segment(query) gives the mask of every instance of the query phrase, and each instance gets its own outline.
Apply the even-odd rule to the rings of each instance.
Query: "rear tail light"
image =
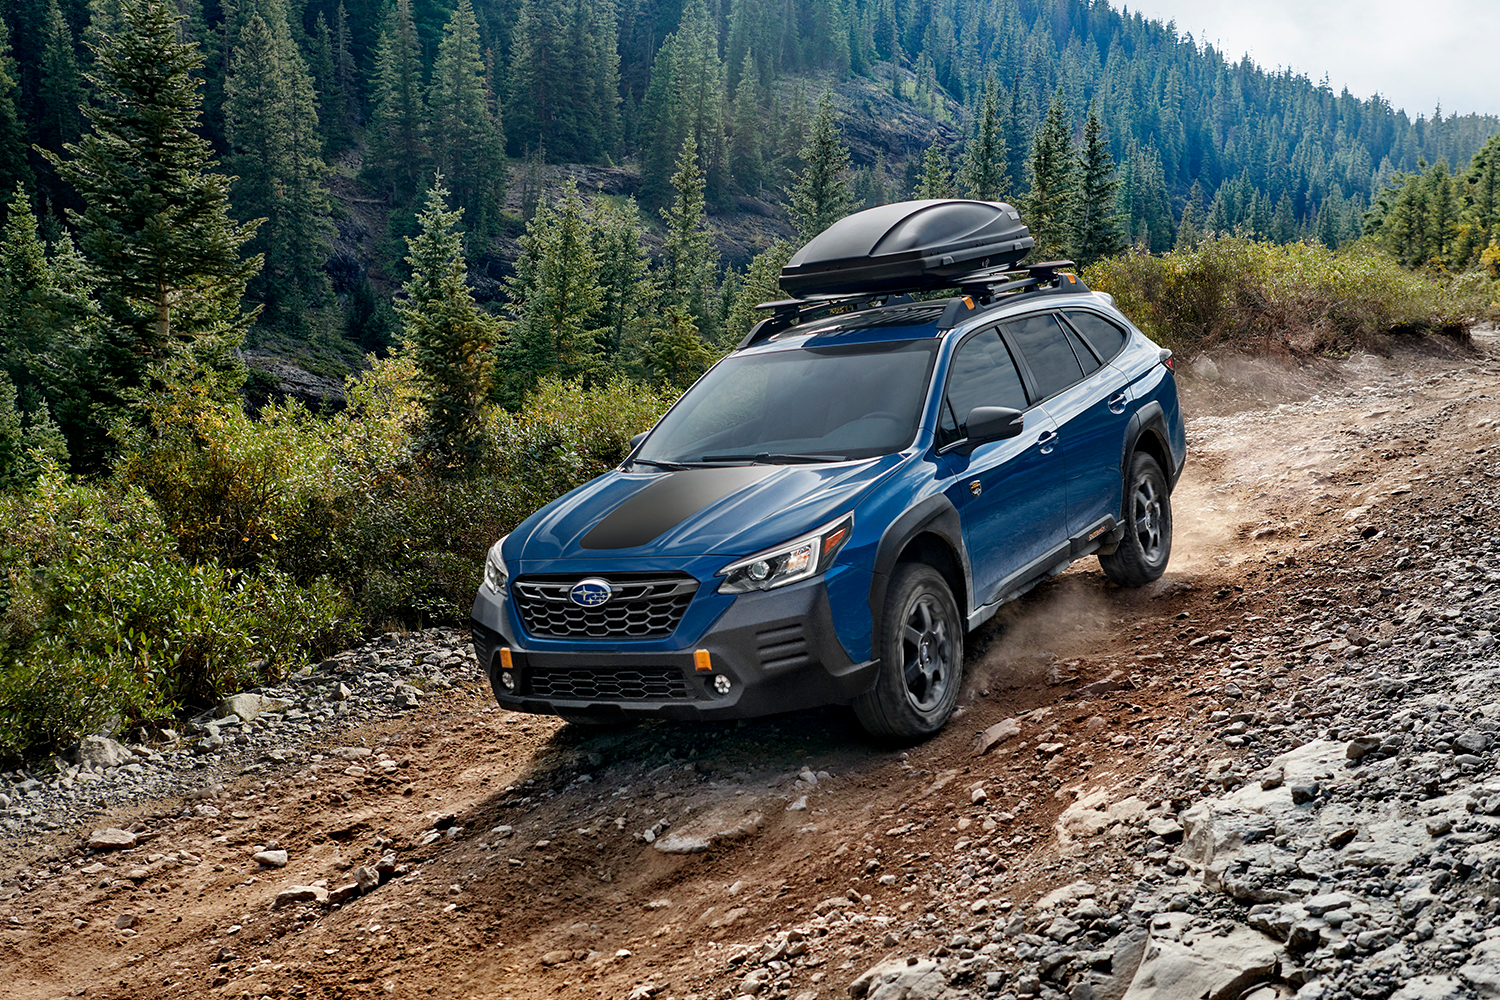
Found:
[[[1173,357],[1173,352],[1169,349],[1161,349],[1159,356],[1160,363],[1170,370],[1175,370],[1175,365]]]

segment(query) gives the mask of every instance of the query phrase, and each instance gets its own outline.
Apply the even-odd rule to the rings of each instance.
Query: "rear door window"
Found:
[[[1056,317],[1049,313],[1020,318],[1005,324],[1006,329],[1027,364],[1035,381],[1039,399],[1045,399],[1083,378],[1083,369]]]
[[[1094,313],[1083,311],[1068,311],[1063,314],[1069,323],[1087,342],[1101,359],[1107,362],[1123,347],[1126,337],[1125,331],[1115,324]]]

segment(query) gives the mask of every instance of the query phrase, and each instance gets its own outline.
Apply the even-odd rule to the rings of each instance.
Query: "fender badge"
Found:
[[[978,479],[969,483],[969,489],[972,495],[977,497],[982,493],[982,484]]]
[[[572,602],[580,606],[588,608],[601,606],[610,600],[613,594],[613,588],[608,581],[597,578],[587,578],[574,585],[569,592],[569,597]]]

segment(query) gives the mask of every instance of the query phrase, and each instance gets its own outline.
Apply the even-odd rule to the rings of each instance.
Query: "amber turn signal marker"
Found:
[[[710,653],[707,649],[697,649],[694,653],[694,662],[697,671],[704,672],[708,672],[712,670],[712,665]]]
[[[501,664],[502,668],[508,670],[513,668],[512,654],[509,647],[502,647],[499,652]]]
[[[846,527],[840,527],[825,537],[824,542],[824,553],[830,552],[836,548],[845,538],[849,529]]]
[[[975,303],[971,296],[965,295],[962,296],[962,300],[968,310],[973,310],[975,307]]]

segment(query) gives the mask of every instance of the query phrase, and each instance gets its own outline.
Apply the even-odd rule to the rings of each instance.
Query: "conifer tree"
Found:
[[[4,371],[0,369],[0,491],[14,490],[30,485],[42,471],[37,459],[38,455],[64,466],[68,459],[66,441],[43,403],[38,410],[27,413],[18,408],[15,389]]]
[[[596,373],[599,339],[604,332],[600,317],[606,299],[599,283],[599,263],[590,238],[587,210],[571,178],[564,186],[563,195],[555,207],[540,204],[522,239],[515,275],[507,283],[510,300],[503,329],[506,339],[500,353],[502,379],[496,391],[508,408],[518,408],[538,379],[553,374],[566,378],[591,377]]]
[[[1429,169],[1423,181],[1424,191],[1428,214],[1424,251],[1425,261],[1439,268],[1445,267],[1449,264],[1450,253],[1457,238],[1458,207],[1455,200],[1453,178],[1445,161],[1439,161]]]
[[[671,198],[670,176],[686,135],[692,135],[702,161],[708,201],[715,204],[723,196],[725,170],[724,131],[722,118],[724,69],[718,54],[718,32],[703,0],[692,0],[684,10],[679,28],[664,41],[653,66],[642,110],[641,140],[646,200],[659,204]]]
[[[36,131],[38,145],[59,154],[66,143],[75,142],[81,133],[83,121],[79,109],[85,99],[74,50],[72,33],[56,0],[49,0],[47,11],[47,27],[41,63],[41,78],[38,99],[41,112]]]
[[[37,220],[26,191],[18,186],[8,207],[0,245],[0,370],[18,391],[18,406],[28,413],[54,416],[60,422],[74,453],[91,468],[104,446],[107,427],[95,418],[95,405],[114,399],[108,366],[96,363],[99,311],[92,297],[88,271],[65,232],[50,255],[38,234]]]
[[[982,100],[976,137],[970,142],[958,182],[966,197],[984,201],[998,201],[1003,199],[1008,185],[1008,156],[1000,113],[998,83],[992,74],[986,82]]]
[[[690,133],[684,140],[672,184],[676,195],[670,207],[660,211],[667,228],[660,282],[663,302],[670,306],[680,306],[702,334],[711,334],[707,301],[717,268],[718,255],[704,217],[705,176],[699,165],[696,142]]]
[[[254,228],[232,224],[228,214],[228,178],[214,171],[210,144],[197,133],[201,108],[195,72],[203,62],[195,44],[178,41],[179,14],[158,0],[120,0],[121,30],[96,47],[94,70],[89,76],[99,103],[83,109],[92,131],[65,147],[68,158],[43,154],[79,194],[85,209],[70,214],[82,251],[99,276],[100,302],[112,326],[105,375],[127,389],[143,384],[147,366],[179,353],[177,345],[190,344],[197,359],[223,367],[225,349],[238,341],[251,318],[239,310],[246,283],[262,266],[259,257],[244,259],[239,252]],[[231,365],[222,390],[235,389]]]
[[[665,309],[664,322],[654,330],[643,351],[648,369],[654,379],[678,390],[686,389],[713,363],[714,353],[700,336],[697,324],[685,308],[679,305],[670,305]]]
[[[16,101],[18,96],[18,69],[10,47],[9,32],[4,23],[0,21],[0,190],[12,190],[17,183],[31,185],[31,171],[28,163],[24,139],[25,127],[20,117]]]
[[[404,286],[407,296],[396,308],[402,320],[405,343],[412,356],[420,382],[425,419],[421,439],[424,452],[445,470],[460,471],[472,465],[478,454],[484,407],[490,392],[497,330],[495,321],[477,307],[469,291],[460,224],[462,208],[448,209],[448,193],[439,174],[418,217],[419,234],[407,239],[411,276]]]
[[[757,96],[758,79],[755,67],[753,52],[746,50],[738,83],[735,87],[733,101],[732,137],[729,146],[729,157],[731,173],[738,187],[745,192],[757,191],[763,178],[763,139],[761,129],[762,116]]]
[[[264,219],[246,251],[264,256],[264,269],[249,285],[252,296],[265,305],[265,320],[282,330],[306,330],[305,308],[321,304],[329,289],[323,267],[331,242],[330,201],[326,186],[327,169],[320,156],[322,143],[312,82],[284,18],[275,6],[268,6],[275,24],[255,13],[241,32],[226,85],[226,128],[230,142],[229,169],[237,176],[231,191],[240,220]]]
[[[406,204],[416,194],[419,180],[426,175],[430,154],[423,128],[426,118],[422,89],[419,42],[409,0],[397,0],[385,19],[376,50],[369,142],[371,147],[372,173],[386,188],[390,197],[400,204]]]
[[[1085,266],[1105,257],[1113,256],[1125,246],[1120,231],[1120,220],[1115,208],[1116,194],[1119,184],[1101,120],[1095,112],[1091,111],[1085,125],[1084,142],[1079,165],[1077,217],[1073,227],[1076,234],[1075,259],[1080,266]]]
[[[756,310],[757,304],[785,299],[786,295],[779,283],[780,270],[786,265],[797,248],[785,240],[777,240],[753,258],[725,323],[724,344],[735,345],[762,319],[769,314]]]
[[[604,332],[599,339],[601,359],[610,364],[627,348],[656,292],[656,288],[645,246],[645,229],[636,203],[632,197],[623,207],[601,200],[593,206],[593,223],[589,231],[590,244],[598,264],[598,278],[602,294],[601,317]]]
[[[826,92],[820,99],[810,135],[800,154],[804,167],[794,186],[789,191],[789,212],[804,244],[834,222],[848,214],[855,203],[848,179],[849,155],[836,125],[831,93]]]
[[[955,196],[954,182],[947,155],[946,156],[935,142],[927,150],[923,157],[922,172],[912,197],[916,199],[934,199],[951,198]]]
[[[478,26],[470,0],[460,0],[446,26],[437,54],[428,101],[431,117],[432,149],[439,170],[449,180],[455,204],[465,212],[471,231],[487,237],[499,224],[506,169],[504,141],[499,116],[491,110],[491,97],[486,87],[484,61],[480,51]]]
[[[1075,240],[1073,228],[1077,173],[1062,94],[1059,90],[1054,96],[1046,120],[1033,137],[1032,151],[1028,164],[1029,190],[1025,200],[1024,217],[1036,242],[1032,255],[1037,260],[1067,258],[1073,251]]]

